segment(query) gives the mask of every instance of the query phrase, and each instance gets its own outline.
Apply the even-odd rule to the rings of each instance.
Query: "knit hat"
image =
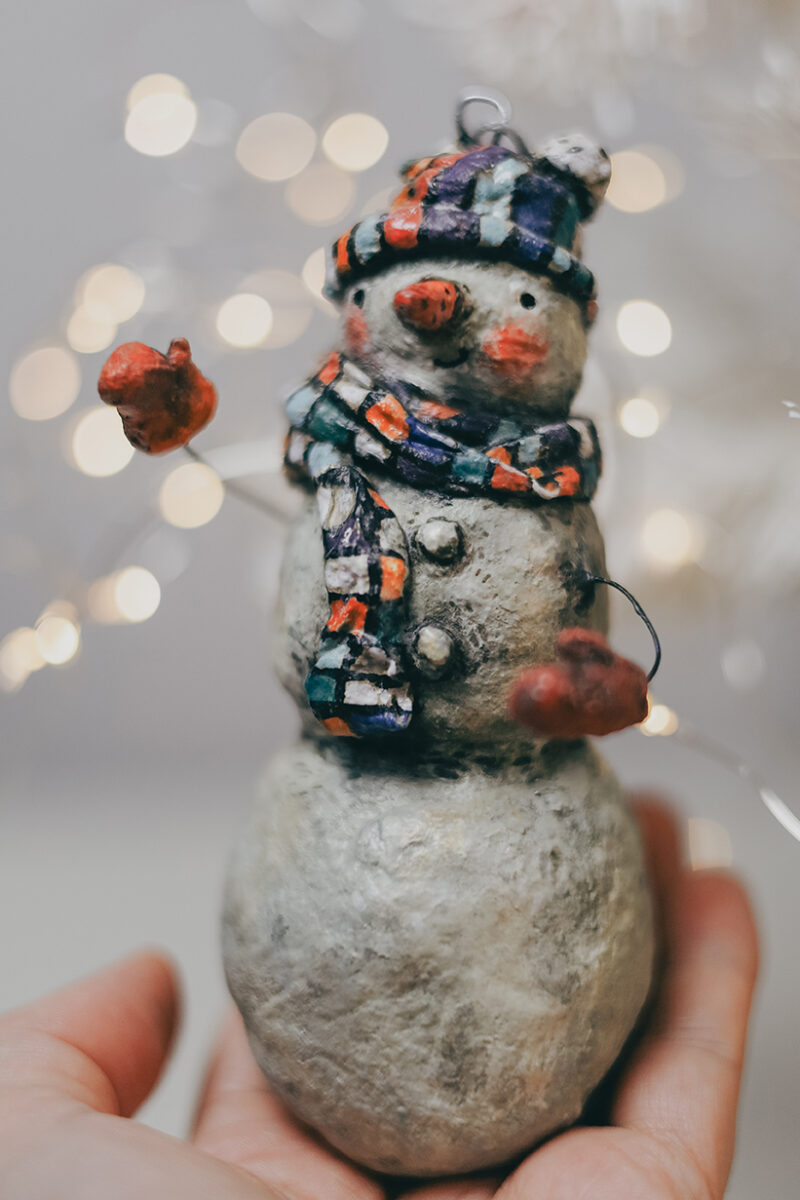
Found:
[[[505,261],[536,274],[548,274],[560,289],[586,305],[595,293],[595,277],[580,259],[581,223],[591,218],[605,194],[611,170],[607,153],[579,135],[556,139],[531,156],[500,144],[480,145],[415,161],[402,169],[406,183],[386,213],[367,216],[339,238],[333,246],[325,293],[335,301],[356,281],[400,260],[444,255]]]

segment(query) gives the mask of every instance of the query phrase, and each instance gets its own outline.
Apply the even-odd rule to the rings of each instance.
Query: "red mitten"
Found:
[[[118,409],[126,436],[135,447],[151,454],[159,454],[187,444],[193,436],[208,424],[216,411],[217,395],[214,385],[204,377],[192,361],[189,343],[186,339],[176,339],[171,342],[166,356],[142,343],[131,342],[118,347],[104,364],[98,383],[98,390],[102,400]]]
[[[641,722],[647,716],[647,677],[640,667],[614,653],[600,634],[580,628],[562,630],[557,643],[558,661],[528,670],[520,675],[510,692],[509,705],[512,716],[539,736],[566,739],[574,739],[589,735],[602,736]]]

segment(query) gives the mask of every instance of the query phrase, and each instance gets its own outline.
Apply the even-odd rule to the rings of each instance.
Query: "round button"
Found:
[[[436,677],[442,674],[451,666],[455,651],[455,642],[451,634],[441,626],[434,624],[430,624],[419,627],[414,640],[414,649],[418,667],[422,673],[431,677]]]
[[[463,554],[463,535],[459,525],[451,521],[440,519],[435,519],[427,522],[418,530],[416,537],[417,542],[426,557],[434,561],[446,563],[453,562]]]

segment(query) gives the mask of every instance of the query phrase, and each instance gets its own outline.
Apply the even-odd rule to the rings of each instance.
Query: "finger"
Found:
[[[631,806],[640,828],[646,865],[653,899],[653,912],[656,946],[660,950],[664,940],[665,913],[674,884],[680,872],[681,848],[677,819],[670,809],[658,798],[643,792],[631,797]],[[650,1005],[649,999],[639,1017],[617,1060],[587,1101],[581,1119],[581,1125],[607,1125],[619,1085],[646,1023]],[[653,992],[660,972],[658,964],[654,972]]]
[[[682,850],[677,818],[667,805],[657,797],[644,793],[638,793],[632,797],[632,809],[640,827],[648,872],[653,887],[657,913],[662,910],[673,890],[681,868]]]
[[[496,1195],[499,1180],[487,1179],[476,1180],[463,1179],[439,1184],[426,1185],[410,1191],[401,1191],[397,1196],[397,1200],[489,1200]]]
[[[0,1088],[39,1087],[68,1096],[99,1111],[130,1116],[154,1087],[166,1060],[178,1018],[178,988],[174,970],[167,960],[155,953],[141,953],[0,1018]]]
[[[623,1082],[613,1114],[615,1124],[654,1135],[682,1150],[698,1167],[714,1195],[721,1195],[730,1169],[735,1132],[736,1113],[749,1012],[757,970],[758,951],[755,925],[746,893],[736,880],[720,873],[686,874],[681,877],[669,915],[666,971],[651,1033],[644,1039]]]
[[[8,1121],[4,1119],[0,1136],[0,1193],[4,1200],[223,1200],[288,1200],[284,1193],[266,1187],[247,1172],[215,1160],[186,1143],[136,1122],[77,1107],[71,1112],[58,1111],[56,1119],[43,1122],[40,1106],[26,1115],[15,1109],[12,1136],[7,1136]]]
[[[212,1062],[195,1119],[194,1140],[199,1147],[216,1158],[245,1168],[259,1179],[301,1200],[318,1200],[321,1195],[328,1200],[378,1200],[382,1191],[377,1184],[323,1145],[312,1133],[297,1122],[271,1093],[251,1053],[241,1019],[235,1012],[227,1023]]]

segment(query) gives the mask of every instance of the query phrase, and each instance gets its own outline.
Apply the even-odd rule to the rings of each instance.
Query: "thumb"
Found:
[[[152,1090],[164,1065],[177,1023],[179,1005],[177,980],[173,966],[158,953],[142,952],[0,1018],[0,1093],[21,1088],[40,1089],[75,1100],[98,1111],[129,1117]]]

